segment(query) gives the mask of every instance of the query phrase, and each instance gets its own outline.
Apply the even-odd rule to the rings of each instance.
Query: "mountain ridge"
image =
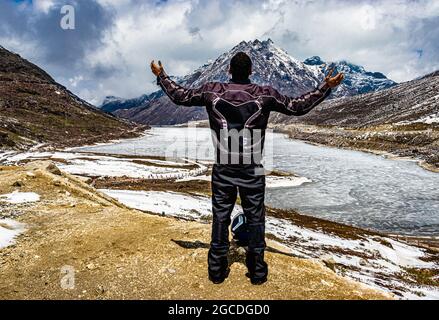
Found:
[[[304,63],[308,65],[322,69],[328,65],[336,65],[336,72],[343,72],[345,76],[344,81],[334,91],[330,98],[334,98],[347,97],[371,92],[378,91],[392,87],[397,84],[397,83],[387,78],[383,73],[367,71],[364,67],[347,61],[348,60],[341,60],[334,63],[330,63],[323,61],[318,55],[305,60]],[[324,77],[320,76],[320,78],[322,82]]]

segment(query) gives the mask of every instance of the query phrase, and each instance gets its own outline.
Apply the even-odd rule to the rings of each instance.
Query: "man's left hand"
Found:
[[[344,79],[344,75],[343,73],[339,73],[334,76],[332,76],[335,68],[334,66],[328,73],[326,77],[325,76],[325,81],[328,87],[333,88],[337,87],[343,80]]]

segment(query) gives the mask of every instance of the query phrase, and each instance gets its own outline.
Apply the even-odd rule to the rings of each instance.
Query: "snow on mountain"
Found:
[[[120,97],[112,96],[108,96],[106,97],[105,98],[102,104],[103,105],[104,105],[114,102],[124,102],[127,100]]]

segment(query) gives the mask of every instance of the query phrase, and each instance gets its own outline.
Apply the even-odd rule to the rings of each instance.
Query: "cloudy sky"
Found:
[[[106,95],[133,97],[156,90],[154,80],[147,68],[150,60],[161,58],[169,74],[183,75],[230,49],[242,40],[271,39],[299,60],[317,54],[327,61],[345,59],[364,66],[371,71],[380,71],[397,82],[405,81],[439,69],[439,0],[388,0],[384,1],[310,0],[299,1],[289,0],[245,0],[241,1],[209,0],[0,0],[0,45],[16,52],[45,69],[58,81],[83,98],[98,105]],[[69,3],[75,7],[75,30],[65,30],[60,27],[61,7]]]

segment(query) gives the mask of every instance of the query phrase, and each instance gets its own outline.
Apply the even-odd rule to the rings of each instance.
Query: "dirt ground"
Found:
[[[15,244],[0,250],[0,299],[390,299],[389,295],[356,282],[340,277],[319,262],[291,257],[281,252],[282,248],[272,241],[267,243],[278,252],[267,252],[267,261],[270,268],[269,281],[261,286],[253,286],[245,276],[244,254],[236,252],[231,257],[231,272],[229,277],[222,285],[212,285],[207,278],[207,254],[210,232],[210,225],[151,215],[127,208],[97,191],[80,180],[57,170],[47,162],[34,162],[22,167],[0,167],[0,195],[17,190],[24,192],[35,192],[41,195],[41,201],[12,208],[0,204],[0,211],[14,212],[15,219],[26,224],[27,230],[17,238]]]

